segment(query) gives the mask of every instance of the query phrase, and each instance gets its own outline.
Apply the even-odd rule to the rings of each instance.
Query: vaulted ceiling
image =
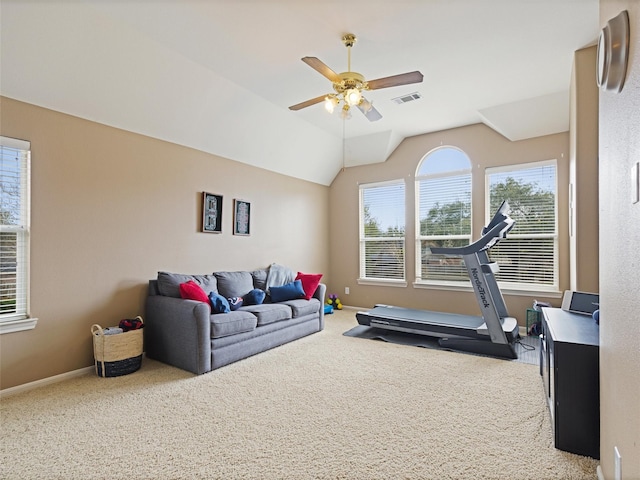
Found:
[[[599,31],[599,0],[425,0],[403,1],[352,0],[348,2],[313,0],[249,1],[242,0],[126,1],[88,0],[44,1],[0,0],[0,91],[1,95],[200,150],[323,185],[329,185],[342,167],[385,161],[405,137],[476,123],[484,122],[512,141],[569,130],[569,88],[574,51],[594,43]],[[314,55],[338,73],[347,70],[347,51],[340,38],[350,31],[359,38],[352,50],[351,67],[369,80],[416,70],[424,73],[424,82],[367,92],[367,96],[384,118],[370,123],[358,110],[346,121],[325,111],[321,104],[293,112],[289,106],[333,91],[328,80],[299,59]],[[392,99],[417,92],[420,99],[398,105]]]

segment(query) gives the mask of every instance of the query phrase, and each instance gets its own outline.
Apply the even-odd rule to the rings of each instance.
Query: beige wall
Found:
[[[571,257],[570,280],[570,288],[574,290],[598,293],[598,281],[598,224],[598,141],[598,88],[594,79],[596,64],[596,45],[576,51],[574,58],[571,83],[570,171],[570,182],[572,190],[570,201],[570,251]]]
[[[31,311],[39,320],[35,330],[0,335],[1,388],[6,388],[92,365],[90,327],[94,322],[105,326],[117,324],[120,319],[142,314],[147,281],[160,270],[188,273],[210,273],[215,270],[255,269],[277,262],[302,271],[328,273],[328,187],[298,180],[165,142],[120,130],[1,97],[1,135],[32,141],[32,202]],[[200,234],[202,190],[224,195],[222,234]],[[239,197],[252,203],[251,237],[232,236],[232,200]]]
[[[614,480],[614,447],[617,446],[622,458],[622,477],[627,480],[640,479],[640,328],[640,203],[632,204],[630,174],[633,163],[640,162],[640,3],[635,0],[600,0],[600,26],[625,9],[629,11],[631,48],[625,85],[621,93],[600,92],[599,183],[600,207],[600,299],[601,312],[600,335],[601,467],[606,480]]]
[[[338,294],[345,304],[368,308],[378,303],[464,314],[479,314],[478,308],[473,292],[456,292],[441,290],[414,288],[411,283],[415,280],[414,225],[414,182],[416,167],[426,153],[442,145],[454,145],[466,152],[473,164],[472,200],[473,204],[473,237],[478,238],[485,223],[484,212],[484,171],[488,167],[557,159],[559,192],[559,222],[566,227],[560,229],[560,289],[569,288],[569,243],[567,226],[569,162],[569,134],[564,133],[515,142],[511,142],[485,125],[478,124],[405,139],[385,163],[348,168],[339,174],[332,184],[330,198],[332,225],[330,245],[331,261],[331,279],[329,290]],[[407,199],[406,210],[406,269],[407,287],[358,285],[359,268],[358,235],[358,184],[405,178]],[[532,305],[534,296],[504,294],[510,314],[518,319],[521,325],[525,324],[526,309]],[[559,307],[560,298],[535,295],[535,299],[548,301]],[[344,295],[345,287],[350,287],[350,295]]]

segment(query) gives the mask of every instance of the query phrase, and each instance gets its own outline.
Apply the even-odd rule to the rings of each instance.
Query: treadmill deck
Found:
[[[483,317],[415,309],[384,305],[377,305],[372,309],[366,312],[357,312],[356,317],[359,324],[369,326],[425,335],[429,335],[441,337],[463,337],[490,340]],[[513,341],[514,333],[504,323],[503,328],[509,342]]]

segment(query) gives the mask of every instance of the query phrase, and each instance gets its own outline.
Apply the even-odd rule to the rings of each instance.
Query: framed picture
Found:
[[[208,233],[222,233],[222,205],[223,199],[222,195],[218,195],[210,193],[203,192],[203,208],[202,231]]]
[[[249,202],[242,200],[234,199],[234,209],[233,232],[234,235],[243,235],[247,236],[250,235],[250,210],[251,206]]]

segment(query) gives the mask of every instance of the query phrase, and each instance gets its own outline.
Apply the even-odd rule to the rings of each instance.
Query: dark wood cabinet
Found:
[[[540,358],[540,373],[542,377],[553,428],[555,447],[572,453],[599,458],[600,429],[599,420],[599,327],[590,316],[575,314],[555,308],[543,308],[543,313]]]

